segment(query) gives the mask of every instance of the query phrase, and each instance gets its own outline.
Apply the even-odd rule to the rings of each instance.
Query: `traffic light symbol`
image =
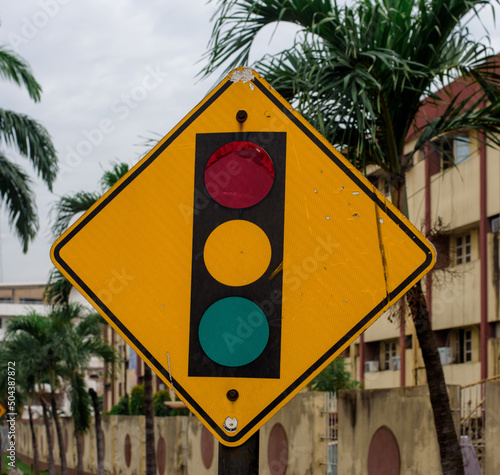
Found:
[[[282,296],[282,274],[280,270],[283,260],[286,133],[253,132],[235,133],[197,134],[196,140],[194,209],[189,357],[189,376],[280,378],[280,365]]]

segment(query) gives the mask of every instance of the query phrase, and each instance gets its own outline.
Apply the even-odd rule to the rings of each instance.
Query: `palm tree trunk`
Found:
[[[155,445],[154,422],[153,394],[152,381],[152,373],[150,368],[146,363],[144,366],[144,397],[145,419],[146,454],[146,475],[156,475],[157,470],[156,466]]]
[[[464,467],[459,440],[456,433],[442,366],[434,333],[432,329],[427,304],[419,281],[406,293],[406,299],[415,325],[417,337],[424,361],[431,404],[440,453],[443,475],[464,475]],[[405,185],[401,185],[393,190],[392,199],[400,211],[407,217],[409,216],[408,209],[407,191]]]
[[[434,333],[432,329],[427,306],[420,282],[409,290],[406,296],[408,304],[411,310],[413,320],[415,324],[417,336],[424,360],[430,397],[440,452],[443,475],[464,475],[463,461],[459,441],[455,429],[443,371]]]
[[[98,466],[97,475],[104,475],[104,444],[102,426],[101,417],[98,398],[96,392],[91,387],[89,390],[90,397],[91,395],[94,410],[95,420],[96,443],[97,445],[97,456]]]
[[[77,454],[77,475],[84,475],[83,464],[83,459],[82,440],[83,434],[82,434],[78,431],[75,430],[75,435]]]
[[[46,400],[41,396],[40,399],[43,411],[43,415],[44,423],[46,430],[47,444],[48,448],[49,470],[49,475],[55,475],[55,466],[53,454],[53,443],[50,431],[50,426],[48,414],[48,404]]]
[[[66,459],[64,442],[58,414],[57,409],[57,404],[54,390],[51,388],[51,404],[54,422],[56,427],[56,431],[58,440],[60,456],[61,468],[61,475],[68,475],[68,471]]]
[[[37,441],[36,436],[34,429],[33,419],[32,412],[31,404],[29,404],[28,407],[29,421],[31,434],[32,438],[33,454],[33,463],[34,473],[35,475],[39,475],[39,458]]]

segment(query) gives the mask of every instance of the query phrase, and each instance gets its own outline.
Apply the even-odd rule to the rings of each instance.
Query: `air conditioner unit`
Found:
[[[378,372],[379,370],[379,362],[377,361],[366,361],[365,364],[365,373]]]
[[[451,347],[441,347],[439,348],[438,349],[439,353],[442,366],[443,365],[448,365],[453,363],[453,352]]]
[[[391,370],[396,371],[396,370],[400,370],[400,356],[392,356],[391,359]]]

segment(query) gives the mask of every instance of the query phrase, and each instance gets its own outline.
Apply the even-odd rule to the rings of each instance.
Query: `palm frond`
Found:
[[[71,221],[78,213],[82,213],[86,211],[100,198],[101,194],[96,192],[86,192],[82,191],[72,195],[64,195],[52,206],[51,213],[53,217],[52,233],[56,237],[63,233],[69,225]]]
[[[24,156],[30,160],[37,174],[41,177],[51,190],[58,171],[58,165],[56,153],[49,134],[45,128],[33,119],[23,114],[19,114],[5,109],[0,109],[0,137],[6,144],[14,147]]]
[[[0,77],[14,82],[19,86],[23,85],[27,90],[30,97],[36,102],[40,101],[42,89],[36,81],[28,64],[14,52],[10,51],[4,46],[0,46]]]
[[[34,239],[39,227],[34,196],[31,188],[32,182],[28,176],[19,166],[11,162],[0,151],[0,197],[5,204],[8,211],[9,224],[13,227],[23,246],[23,252],[27,252],[28,248],[29,242]]]
[[[353,164],[362,168],[373,162],[394,176],[402,176],[401,158],[407,135],[424,96],[466,73],[480,85],[491,101],[498,89],[498,77],[491,71],[488,77],[480,66],[488,57],[488,47],[472,38],[468,29],[460,23],[467,14],[476,14],[480,8],[491,3],[486,0],[360,0],[343,5],[336,1],[280,0],[220,0],[212,37],[205,58],[208,63],[202,71],[205,76],[229,63],[228,68],[247,62],[250,48],[262,27],[273,22],[288,21],[300,26],[301,37],[290,50],[272,57],[266,56],[256,66],[276,89],[281,93],[331,142],[342,149]],[[455,125],[468,117],[455,113]],[[496,127],[494,120],[489,122],[491,131]]]
[[[50,332],[49,326],[49,322],[46,317],[40,315],[33,311],[32,311],[24,315],[19,315],[8,319],[6,335],[7,339],[17,332],[21,332],[27,334],[44,344],[47,339]]]
[[[101,179],[101,186],[104,192],[110,188],[122,178],[129,170],[129,164],[122,162],[115,162],[112,166],[111,170],[105,170]]]
[[[43,298],[45,302],[54,305],[67,305],[69,302],[69,295],[73,285],[63,276],[59,270],[54,268],[50,271],[49,279],[43,291]]]
[[[258,1],[248,0],[218,0],[219,6],[216,14],[217,18],[214,25],[207,52],[203,57],[208,62],[201,74],[205,77],[223,66],[225,73],[237,66],[247,65],[251,48],[258,33],[267,25],[281,21],[295,23],[308,28],[311,24],[320,25],[323,18],[327,17],[331,9],[331,2],[327,0],[262,0]]]
[[[91,399],[87,389],[85,381],[82,374],[78,371],[74,371],[71,380],[71,412],[75,427],[75,431],[78,433],[84,433],[89,429],[91,420],[91,413],[90,409],[91,403]]]

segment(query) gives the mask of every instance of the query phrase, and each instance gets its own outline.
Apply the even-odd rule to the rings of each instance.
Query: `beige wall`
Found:
[[[500,385],[500,381],[492,381],[485,384],[485,431],[484,435],[485,441],[485,474],[500,474]]]
[[[45,284],[0,284],[0,298],[5,299],[9,301],[14,303],[18,303],[24,299],[32,299],[41,301],[44,288],[45,288]]]
[[[431,205],[432,215],[434,219],[440,216],[444,218],[444,223],[452,229],[464,227],[479,221],[479,155],[477,152],[468,160],[454,167],[447,169],[441,174],[434,175],[431,179]]]
[[[325,448],[323,438],[325,434],[325,394],[318,392],[302,392],[289,403],[284,409],[280,411],[265,424],[260,431],[260,452],[259,475],[270,475],[268,455],[268,443],[269,435],[274,425],[278,423],[284,427],[287,433],[288,441],[288,465],[286,471],[286,475],[323,474],[324,452]],[[276,463],[282,463],[283,459],[274,462],[273,469],[277,469]]]
[[[390,429],[398,442],[401,462],[400,474],[416,474],[437,475],[441,473],[439,452],[427,387],[400,388],[390,390],[344,391],[340,392],[338,409],[339,419],[339,437],[338,441],[339,453],[339,474],[364,475],[368,473],[367,469],[368,451],[373,435],[380,427],[384,426]],[[456,387],[448,387],[452,407],[458,408],[458,392]]]
[[[471,324],[480,322],[480,278],[479,274],[480,268],[480,260],[473,260],[472,262],[456,266],[451,269],[453,275],[449,274],[443,278],[438,277],[440,284],[433,286],[432,305],[432,324],[434,330],[466,326]]]
[[[441,473],[439,456],[427,386],[418,387],[359,391],[342,391],[339,396],[338,407],[338,452],[339,460],[338,475],[367,475],[367,460],[370,443],[375,432],[382,426],[389,428],[397,439],[401,461],[401,474],[416,474],[437,475]],[[270,475],[268,460],[268,447],[269,435],[275,424],[281,424],[285,430],[288,447],[288,457],[280,455],[280,463],[288,462],[286,475],[319,475],[324,473],[325,433],[325,393],[308,392],[300,394],[260,429],[260,475]],[[155,418],[156,441],[158,445],[160,436],[164,438],[166,450],[166,474],[181,475],[187,474],[206,475],[215,475],[217,471],[218,446],[214,443],[212,465],[207,469],[203,463],[201,453],[201,440],[204,429],[196,417],[183,417]],[[144,474],[144,418],[140,416],[106,416],[102,419],[105,436],[105,468],[107,474]],[[500,380],[485,384],[485,474],[500,474]],[[27,421],[17,421],[17,455],[32,457],[31,437]],[[93,432],[89,432],[84,439],[85,473],[95,473],[96,457]],[[67,452],[68,466],[76,467],[76,449],[71,421],[65,417],[61,422],[68,441]],[[44,425],[36,422],[35,427],[38,441],[42,443],[41,458],[46,467],[47,453]],[[448,386],[450,402],[458,426],[459,391],[457,386]],[[124,451],[126,436],[130,437],[131,449],[130,466],[126,466]],[[55,459],[57,465],[58,455],[56,442]]]
[[[398,387],[400,384],[400,371],[396,370],[383,370],[385,371],[369,372],[365,372],[364,379],[365,377],[364,388],[367,389],[377,389]]]
[[[492,216],[500,213],[500,188],[499,184],[500,176],[500,150],[491,148],[487,148],[487,215]]]
[[[325,433],[325,393],[315,392],[303,392],[297,396],[260,429],[260,475],[270,474],[268,455],[268,447],[269,435],[274,425],[278,423],[282,425],[285,431],[288,449],[288,459],[283,455],[273,464],[288,462],[287,475],[322,474],[325,449],[323,437]],[[173,475],[195,474],[200,475],[217,475],[218,443],[214,440],[213,461],[207,469],[203,463],[201,452],[201,442],[204,429],[200,421],[193,416],[179,416],[176,417],[155,418],[155,438],[157,448],[162,436],[166,450],[165,462],[166,466],[164,474]],[[105,469],[107,474],[116,474],[138,475],[145,473],[145,436],[143,416],[103,416],[103,429],[105,441]],[[84,436],[84,471],[90,474],[96,473],[97,461],[94,432],[92,427]],[[27,463],[33,455],[29,425],[27,421],[18,421],[16,428],[19,434],[17,452]],[[72,420],[62,417],[61,421],[67,442],[66,454],[69,468],[74,468],[77,464],[76,448]],[[36,426],[36,435],[41,448],[42,469],[47,467],[48,453],[44,425],[37,421]],[[125,449],[127,437],[130,442],[130,464],[126,466]],[[56,465],[60,464],[56,441],[54,455]]]
[[[500,274],[500,238],[499,233],[494,234],[490,233],[488,236],[488,268],[487,272],[488,278],[488,320],[491,322],[496,321],[500,321],[500,284],[499,280]]]
[[[364,333],[364,338],[365,342],[368,342],[398,338],[400,334],[400,329],[398,317],[390,308],[390,310],[381,315]]]
[[[421,161],[415,165],[407,175],[406,179],[409,213],[409,219],[418,229],[423,230],[423,224],[425,216],[425,161]]]
[[[369,372],[365,372],[364,377],[365,378],[364,385],[364,389],[379,389],[399,387],[400,385],[400,370],[382,370],[384,371]],[[413,351],[410,347],[405,350],[406,365],[405,368],[406,369],[405,380],[406,386],[414,384],[413,367]],[[357,375],[353,379],[359,379],[359,366],[353,374]],[[359,364],[359,358],[356,358],[356,366]]]
[[[458,364],[443,365],[443,370],[445,377],[446,383],[451,385],[456,384],[462,385],[462,386],[478,382],[481,378],[480,373],[480,362],[470,362],[466,363]]]

